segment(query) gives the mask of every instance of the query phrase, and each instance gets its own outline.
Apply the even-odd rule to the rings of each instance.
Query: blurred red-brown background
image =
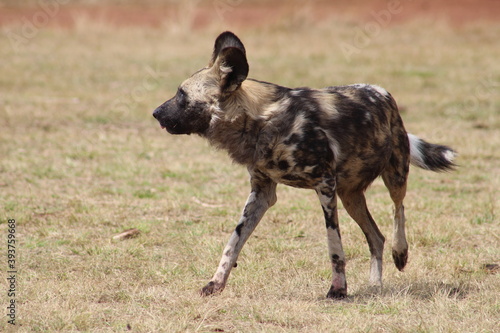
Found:
[[[363,0],[341,1],[298,1],[228,0],[198,1],[171,1],[167,3],[158,0],[140,1],[80,1],[68,2],[67,0],[15,1],[4,0],[0,2],[0,25],[18,24],[25,18],[31,21],[35,15],[39,15],[38,19],[43,23],[44,17],[40,14],[40,10],[45,11],[50,17],[46,25],[70,27],[75,23],[75,18],[81,16],[119,26],[137,25],[142,26],[159,27],[171,20],[183,21],[193,29],[201,29],[215,22],[238,28],[266,26],[291,19],[304,18],[315,22],[323,20],[338,19],[359,22],[373,20],[374,14],[386,10],[393,10],[395,15],[391,17],[390,24],[396,24],[418,18],[444,21],[453,26],[460,26],[480,21],[500,21],[500,0]]]

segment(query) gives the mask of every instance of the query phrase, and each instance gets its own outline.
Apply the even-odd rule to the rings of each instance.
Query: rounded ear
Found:
[[[232,92],[236,90],[247,77],[249,70],[249,66],[243,49],[243,52],[240,48],[234,47],[228,47],[221,50],[215,63],[218,68],[221,79],[220,87],[222,92]]]
[[[237,48],[241,50],[244,55],[246,54],[245,48],[243,44],[239,38],[232,32],[227,31],[220,34],[215,41],[213,53],[211,59],[209,63],[209,67],[212,67],[216,61],[222,50],[229,47]]]

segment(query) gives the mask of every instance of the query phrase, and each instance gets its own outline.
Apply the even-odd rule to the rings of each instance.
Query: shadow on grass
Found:
[[[462,281],[458,281],[455,283],[445,283],[441,281],[426,281],[424,282],[405,284],[395,284],[383,287],[381,292],[376,288],[368,286],[360,288],[356,293],[350,295],[348,299],[353,302],[358,302],[368,300],[379,297],[407,297],[422,300],[429,300],[438,297],[445,297],[461,299],[466,298],[470,293],[477,292],[478,288],[470,283]]]

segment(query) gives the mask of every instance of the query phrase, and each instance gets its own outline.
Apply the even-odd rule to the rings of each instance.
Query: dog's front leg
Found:
[[[240,220],[235,230],[232,234],[225,248],[217,270],[211,281],[201,290],[201,295],[205,296],[220,292],[224,289],[231,270],[235,266],[239,254],[243,246],[269,207],[271,207],[276,201],[276,183],[262,174],[258,174],[250,170],[252,190],[248,198]]]
[[[316,188],[316,191],[320,200],[323,210],[326,224],[329,255],[332,267],[332,284],[328,293],[327,294],[327,298],[344,298],[347,294],[347,286],[345,274],[345,257],[341,241],[338,219],[337,205],[336,184],[335,180],[332,175],[324,178],[323,182]]]

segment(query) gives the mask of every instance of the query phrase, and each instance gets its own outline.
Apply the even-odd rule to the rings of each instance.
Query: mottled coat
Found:
[[[319,89],[303,88],[294,89],[247,78],[249,69],[244,46],[234,34],[226,31],[217,38],[209,65],[195,73],[181,84],[176,95],[154,111],[154,116],[170,134],[197,134],[208,139],[215,147],[226,150],[234,161],[247,167],[251,177],[251,192],[240,220],[225,249],[218,268],[213,278],[202,290],[203,296],[222,291],[244,244],[268,208],[276,202],[276,185],[279,183],[295,187],[315,190],[322,205],[326,224],[329,253],[332,266],[332,284],[326,297],[337,298],[346,296],[345,261],[338,224],[337,207],[337,196],[341,199],[347,212],[359,225],[366,236],[371,255],[370,282],[379,287],[382,283],[382,255],[385,240],[366,207],[364,192],[374,179],[381,175],[395,205],[394,234],[392,248],[394,263],[400,271],[406,266],[408,245],[405,238],[403,201],[410,162],[422,168],[438,171],[452,168],[455,154],[449,147],[428,143],[406,132],[395,101],[385,89],[374,85],[360,84]]]

